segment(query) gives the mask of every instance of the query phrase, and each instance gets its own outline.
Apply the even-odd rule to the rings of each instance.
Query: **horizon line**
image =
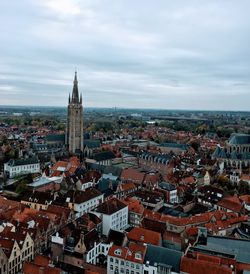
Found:
[[[157,110],[176,111],[191,111],[210,112],[245,112],[250,113],[250,110],[231,110],[225,109],[226,110],[213,109],[215,110],[209,109],[192,109],[186,108],[188,109],[182,108],[184,109],[172,108],[150,108],[144,107],[146,108],[140,107],[119,107],[115,106],[111,107],[94,107],[86,106],[83,108],[88,109],[92,108],[95,109],[114,109],[118,110],[119,109],[124,110],[122,109],[129,110]],[[0,108],[12,107],[19,108],[17,107],[24,108],[30,108],[28,107],[34,108],[38,107],[39,108],[67,108],[67,106],[43,105],[0,105]]]

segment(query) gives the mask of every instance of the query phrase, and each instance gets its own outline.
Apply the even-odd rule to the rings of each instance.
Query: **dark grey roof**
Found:
[[[103,194],[101,192],[94,188],[88,188],[84,191],[78,190],[69,190],[63,197],[57,198],[56,199],[54,202],[54,204],[61,205],[65,205],[68,203],[73,203],[80,204],[92,199],[98,197]]]
[[[217,145],[215,151],[213,152],[212,157],[216,158],[220,157],[221,147]]]
[[[237,145],[250,144],[250,135],[246,134],[232,134],[230,138],[228,143],[231,145]]]
[[[98,162],[100,161],[114,159],[115,157],[114,153],[110,151],[104,151],[102,152],[96,153],[93,155],[93,159],[94,159]]]
[[[209,236],[207,239],[207,245],[205,246],[200,245],[196,246],[199,248],[203,248],[210,251],[215,251],[232,255],[236,256],[236,260],[239,262],[246,263],[250,263],[250,240],[237,239],[224,237],[213,236]]]
[[[250,158],[250,154],[249,152],[237,153],[236,150],[232,151],[231,153],[227,153],[225,149],[219,146],[218,145],[212,155],[213,158],[217,158],[228,159],[236,160],[240,159],[245,160],[249,160]]]
[[[99,148],[101,144],[100,140],[97,140],[88,139],[84,140],[84,146],[90,148]]]
[[[138,156],[139,152],[134,151],[127,149],[122,149],[121,151],[125,154],[130,155],[136,157]]]
[[[226,153],[224,149],[221,149],[220,156],[222,158],[227,158],[227,157]]]
[[[125,235],[123,232],[121,232],[110,229],[107,241],[109,243],[113,242],[113,244],[118,246],[122,246],[124,241]]]
[[[30,192],[26,192],[22,198],[20,199],[27,202],[35,202],[41,204],[45,204],[46,200],[49,203],[53,201],[54,199],[54,194],[51,192],[47,192],[34,191]]]
[[[154,162],[163,164],[167,164],[168,162],[172,157],[172,156],[168,154],[164,154],[150,153],[144,152],[140,154],[140,158],[147,160],[152,160]]]
[[[106,174],[111,174],[115,176],[118,176],[119,177],[122,171],[122,169],[118,167],[110,166],[105,166],[103,173]]]
[[[238,158],[236,151],[234,151],[230,154],[230,158],[233,160],[237,160]]]
[[[170,143],[163,143],[158,146],[162,147],[175,148],[181,149],[179,150],[184,150],[184,151],[188,149],[189,147],[190,146],[186,144]]]
[[[49,142],[65,142],[65,134],[50,134],[52,135],[47,135],[45,138],[46,141]]]
[[[11,166],[19,166],[23,165],[38,164],[39,162],[38,158],[36,156],[32,156],[32,157],[20,159],[12,160],[14,159],[9,160],[8,164]]]
[[[152,266],[155,266],[155,264],[165,265],[172,266],[171,270],[178,273],[180,272],[180,264],[183,253],[175,250],[157,246],[152,245],[148,245],[147,248],[146,254],[144,260],[144,264],[148,264]]]
[[[176,190],[176,187],[174,185],[167,182],[162,182],[159,184],[160,188],[161,188],[165,190],[170,191]]]
[[[248,152],[244,152],[242,155],[242,159],[245,160],[246,160],[250,159],[250,153]]]
[[[117,185],[118,187],[118,182],[114,181],[109,180],[111,179],[106,179],[102,178],[98,181],[97,187],[100,192],[104,193],[109,189],[113,189],[111,190],[116,191]]]
[[[90,169],[99,171],[103,173],[105,169],[106,166],[97,164],[98,163],[88,163],[88,166]]]

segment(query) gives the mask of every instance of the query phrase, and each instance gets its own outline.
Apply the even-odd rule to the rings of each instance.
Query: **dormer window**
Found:
[[[140,260],[142,259],[142,254],[140,252],[136,252],[135,255],[135,259]]]
[[[122,251],[120,250],[122,249],[116,249],[114,252],[115,255],[120,256],[121,256]]]

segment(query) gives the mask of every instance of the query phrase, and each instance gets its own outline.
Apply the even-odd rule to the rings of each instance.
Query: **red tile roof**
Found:
[[[181,182],[185,184],[194,184],[196,180],[195,179],[193,176],[191,176],[187,177],[181,178]]]
[[[152,231],[144,228],[138,227],[134,227],[127,235],[128,239],[131,241],[139,242],[144,243],[160,246],[161,246],[161,234],[157,232]]]
[[[230,196],[224,197],[216,204],[219,206],[225,208],[229,210],[231,210],[235,212],[240,212],[242,208],[242,204],[240,200],[237,196],[233,195],[235,196]]]
[[[146,246],[141,244],[137,244],[132,242],[130,243],[129,243],[128,247],[124,247],[113,245],[109,250],[108,255],[111,256],[123,259],[129,261],[141,264],[143,264],[144,259],[146,252]],[[140,256],[136,256],[137,253]]]
[[[226,225],[230,225],[234,223],[241,222],[245,221],[247,217],[243,216],[242,217],[238,217],[237,213],[232,212],[228,212],[221,210],[194,215],[190,217],[182,217],[184,218],[174,217],[169,215],[165,215],[146,209],[145,208],[143,215],[144,219],[145,218],[151,219],[163,222],[177,226],[197,226],[203,224],[213,223],[213,227],[216,223],[220,221],[224,221]],[[222,223],[217,223],[220,224]]]
[[[143,214],[144,208],[144,207],[141,203],[140,201],[135,198],[130,198],[128,197],[125,199],[121,201],[126,204],[127,206],[128,204],[128,210],[132,212],[134,212],[138,214]]]
[[[128,181],[137,183],[142,184],[143,181],[145,176],[145,173],[140,171],[140,170],[133,168],[127,168],[129,169],[124,169],[121,174],[120,177],[122,181]]]
[[[239,197],[239,199],[247,204],[250,204],[250,195],[243,195]]]
[[[136,188],[135,184],[131,182],[126,182],[128,183],[123,183],[119,184],[118,188],[121,188],[118,190],[123,191],[127,191],[136,189]]]
[[[49,262],[50,262],[50,259],[48,257],[40,255],[37,255],[34,259],[34,263],[40,266],[48,266]]]
[[[32,262],[27,262],[26,260],[23,265],[23,274],[42,274],[40,273],[47,274],[60,274],[61,272],[61,270],[60,269],[47,266],[41,266],[36,264]]]
[[[199,260],[200,259],[194,259],[187,257],[183,257],[181,261],[181,271],[191,274],[230,274],[234,273],[231,271],[233,270],[228,267],[220,264],[217,260],[217,263],[216,260],[211,262],[212,261],[206,260],[205,262],[204,258]]]

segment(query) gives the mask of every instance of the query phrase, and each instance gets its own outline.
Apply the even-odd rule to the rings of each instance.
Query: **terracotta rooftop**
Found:
[[[48,266],[49,262],[50,262],[50,259],[48,257],[40,255],[37,255],[34,259],[34,263],[40,266]]]
[[[57,268],[46,266],[41,266],[37,264],[32,262],[27,262],[26,260],[23,265],[23,274],[42,274],[40,273],[47,274],[61,274],[61,270]]]
[[[128,210],[132,212],[138,213],[139,214],[143,214],[144,208],[144,207],[140,202],[140,201],[135,198],[132,198],[128,197],[121,201],[124,203],[127,205],[128,205]]]
[[[240,200],[244,202],[248,205],[250,204],[250,195],[243,195],[239,197]]]
[[[126,191],[136,189],[136,188],[135,184],[131,182],[126,182],[128,183],[123,183],[119,184],[119,185],[118,187],[120,191]]]
[[[228,212],[221,210],[194,215],[190,217],[183,217],[181,218],[168,215],[160,214],[161,213],[150,211],[152,210],[145,209],[143,214],[144,218],[146,218],[163,222],[178,226],[189,226],[187,225],[197,226],[202,224],[206,224],[211,222],[215,223],[219,221],[226,220],[230,222],[240,222],[244,221],[245,218],[243,215],[244,218],[238,218],[237,214],[233,212]]]
[[[217,204],[218,206],[231,210],[235,212],[240,212],[242,208],[242,205],[239,198],[236,196],[226,196],[228,197],[223,197]]]
[[[128,239],[131,241],[139,242],[144,243],[160,246],[161,246],[161,234],[157,232],[152,231],[144,228],[138,227],[134,227],[127,235]]]
[[[142,184],[145,176],[145,173],[140,171],[140,170],[133,168],[127,168],[129,169],[124,169],[121,174],[120,177],[121,180],[124,181],[132,182]]]
[[[131,242],[132,243],[129,243],[128,247],[124,247],[113,245],[109,250],[108,255],[129,261],[141,264],[143,264],[144,259],[146,252],[147,247],[144,245]]]
[[[214,261],[205,260],[205,258],[195,259],[187,257],[184,256],[181,261],[181,271],[186,272],[184,273],[195,274],[233,274],[232,269],[231,269],[227,266],[221,265],[218,261],[212,260]]]

